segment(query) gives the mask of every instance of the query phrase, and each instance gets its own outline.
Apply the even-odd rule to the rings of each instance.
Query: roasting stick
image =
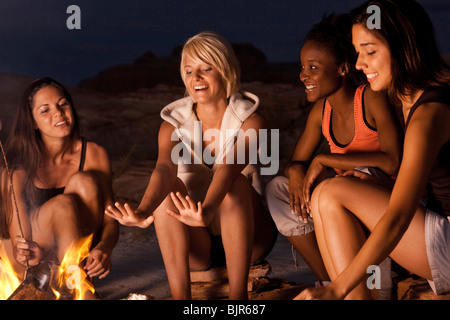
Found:
[[[1,140],[0,141],[0,146],[2,153],[5,165],[6,170],[9,178],[11,193],[12,191],[13,201],[15,206],[17,218],[18,220],[19,229],[21,234],[21,237],[24,238],[24,235],[20,218],[19,211],[16,198],[15,192],[13,186],[13,182],[11,173],[8,166],[5,153]],[[26,261],[26,269],[28,269],[28,261]],[[1,121],[0,123],[0,130],[1,128]]]

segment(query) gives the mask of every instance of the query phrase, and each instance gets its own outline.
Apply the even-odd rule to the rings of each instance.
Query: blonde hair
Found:
[[[239,62],[231,45],[225,38],[218,34],[213,32],[201,32],[187,40],[183,48],[181,55],[180,71],[183,82],[185,83],[185,77],[186,77],[184,69],[186,57],[187,56],[199,63],[202,63],[214,67],[220,74],[225,85],[228,98],[240,90],[240,67]]]

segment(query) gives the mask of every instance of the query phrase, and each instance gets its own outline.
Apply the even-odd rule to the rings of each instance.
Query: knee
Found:
[[[187,195],[188,193],[185,185],[182,180],[177,177],[175,182],[172,188],[161,203],[155,210],[154,213],[155,218],[159,218],[161,216],[166,217],[166,213],[167,209],[169,209],[176,210],[175,206],[170,195],[171,191],[175,194],[178,192],[183,195]]]
[[[325,180],[318,185],[314,191],[311,198],[311,207],[313,218],[320,213],[322,215],[328,212],[332,212],[336,205],[339,198],[336,191],[343,186],[341,184],[344,177],[336,177]]]
[[[66,187],[66,193],[70,193],[74,192],[83,197],[93,197],[91,196],[97,197],[100,193],[100,184],[96,175],[90,172],[84,172],[78,172],[72,175],[68,181]]]
[[[233,181],[231,188],[225,196],[222,202],[221,206],[221,210],[233,209],[239,207],[245,206],[247,204],[252,202],[252,186],[248,180],[241,174]]]
[[[51,220],[54,222],[59,221],[66,223],[78,223],[79,217],[79,210],[78,205],[76,200],[73,196],[66,194],[62,194],[53,198],[46,203],[42,208],[40,212],[51,216]]]

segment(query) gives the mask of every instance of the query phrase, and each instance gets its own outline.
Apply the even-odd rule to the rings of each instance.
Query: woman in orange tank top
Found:
[[[314,104],[308,118],[305,130],[298,141],[292,157],[284,171],[285,176],[275,177],[266,187],[266,196],[269,209],[278,229],[290,242],[310,267],[320,282],[329,280],[316,241],[313,224],[309,214],[309,198],[314,186],[324,178],[328,168],[334,168],[339,172],[360,167],[371,167],[379,169],[388,175],[395,175],[399,164],[401,151],[400,142],[400,131],[385,95],[376,93],[368,86],[361,85],[361,75],[355,68],[356,55],[351,40],[351,22],[348,15],[326,17],[309,32],[301,52],[301,67],[300,80],[304,83],[308,100]],[[320,146],[324,135],[330,146],[331,154],[321,154],[315,155]]]

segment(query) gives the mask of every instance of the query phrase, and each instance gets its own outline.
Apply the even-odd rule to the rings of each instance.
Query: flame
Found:
[[[94,294],[95,290],[92,284],[89,280],[86,273],[80,265],[83,260],[89,256],[89,249],[92,242],[93,235],[91,234],[90,236],[86,237],[75,243],[74,242],[65,254],[63,259],[55,274],[52,273],[52,277],[56,280],[51,282],[51,288],[56,297],[57,301],[61,296],[60,290],[63,288],[74,296],[74,300],[83,300],[88,292],[89,293]]]
[[[0,258],[0,300],[6,300],[14,291],[20,284],[19,278],[12,266],[7,258],[3,257],[4,258]]]

